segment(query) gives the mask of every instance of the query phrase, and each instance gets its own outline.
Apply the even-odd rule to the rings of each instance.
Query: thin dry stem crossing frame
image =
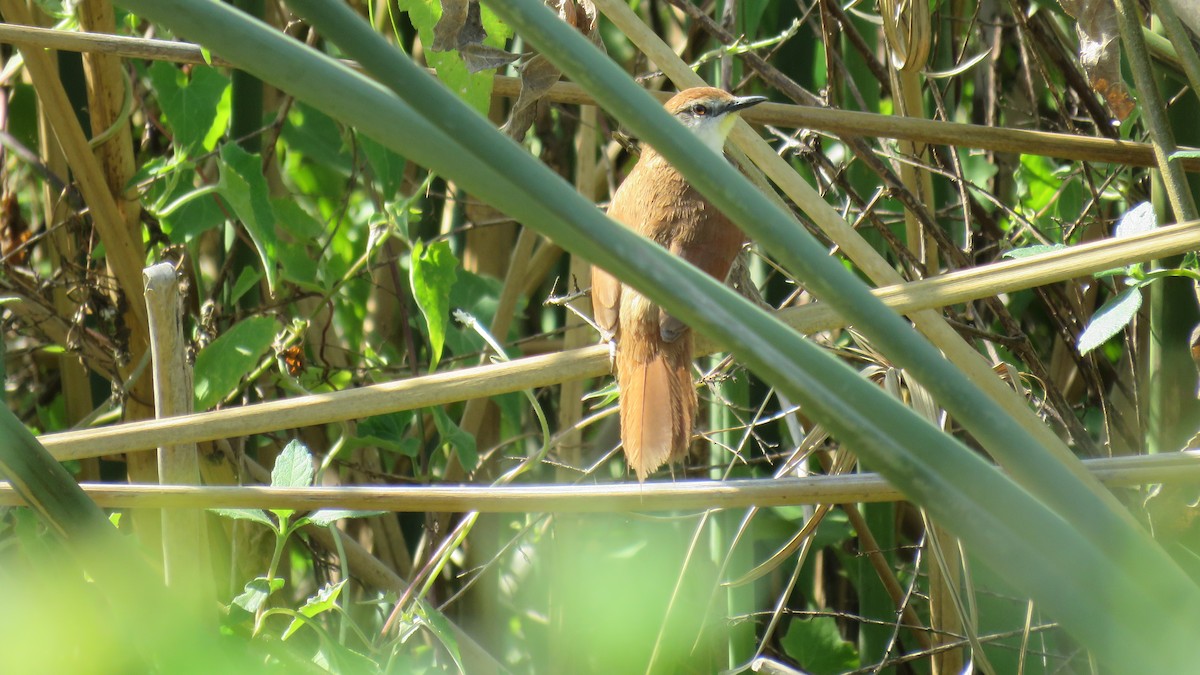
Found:
[[[519,359],[513,361],[439,373],[331,393],[303,396],[183,416],[44,435],[38,439],[59,461],[151,449],[167,443],[200,442],[265,433],[461,401],[604,375],[609,370],[607,347],[597,346]],[[875,293],[889,306],[904,314],[1075,278],[1135,262],[1164,257],[1200,248],[1200,228],[1193,223],[1166,227],[1133,237],[1104,240],[950,273],[938,277],[875,289]],[[824,305],[814,304],[781,311],[780,317],[801,332],[810,333],[842,327],[841,317]],[[697,345],[699,354],[714,351],[717,346],[702,342]]]
[[[747,112],[744,116],[749,123],[817,130],[837,135],[871,137],[967,147],[998,152],[1029,152],[1070,160],[1104,162],[1147,167],[1155,166],[1154,148],[1149,144],[1059,133],[1014,129],[794,105],[767,103]],[[199,46],[183,42],[58,30],[16,25],[0,24],[0,43],[84,52],[101,52],[123,57],[170,61],[175,63],[229,65],[218,53],[206,58]],[[594,105],[593,99],[578,85],[560,81],[549,90],[546,100],[567,104]],[[496,75],[492,95],[515,99],[520,93],[520,79]],[[1200,159],[1182,160],[1185,171],[1200,171]],[[655,95],[665,100],[671,93],[659,91]]]
[[[319,509],[326,508],[419,512],[565,513],[727,509],[812,504],[866,503],[904,500],[903,495],[876,474],[865,473],[771,479],[715,480],[647,483],[515,485],[499,487],[477,485],[283,488],[266,486],[209,486],[84,483],[85,492],[102,508],[152,509],[209,508]],[[1161,483],[1200,483],[1200,449],[1175,453],[1083,460],[1086,467],[1107,486],[1114,487]],[[8,484],[0,484],[0,506],[22,505],[21,497]]]

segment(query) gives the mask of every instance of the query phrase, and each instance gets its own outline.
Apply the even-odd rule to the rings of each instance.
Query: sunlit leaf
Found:
[[[1009,250],[1003,254],[1003,258],[1014,259],[1018,259],[1050,252],[1065,249],[1067,245],[1061,244],[1040,244]]]
[[[1142,202],[1123,215],[1114,230],[1114,237],[1118,238],[1132,236],[1153,231],[1158,225],[1157,217],[1153,205],[1148,202]]]
[[[458,260],[450,250],[449,242],[438,241],[427,245],[418,241],[412,250],[410,280],[414,297],[426,321],[431,345],[430,371],[435,370],[442,354],[449,317],[449,301],[451,289],[457,277]]]
[[[816,675],[835,675],[858,668],[860,664],[859,656],[853,644],[842,639],[835,618],[820,616],[807,619],[792,619],[781,641],[784,651],[802,667],[804,671]]]
[[[317,594],[309,598],[306,602],[298,611],[303,617],[311,618],[333,609],[347,580],[343,580],[335,584],[327,584],[320,589]],[[293,634],[305,623],[305,619],[295,618],[282,635],[282,639],[286,640]]]
[[[290,487],[297,488],[308,487],[312,485],[314,474],[312,455],[302,442],[294,439],[287,444],[277,457],[271,474],[271,486],[276,487]]]
[[[222,400],[238,387],[242,379],[269,350],[280,328],[278,322],[272,317],[259,316],[248,318],[236,324],[200,351],[195,361],[195,409],[199,411],[208,410]]]
[[[196,65],[187,72],[175,65],[164,61],[155,61],[148,70],[149,78],[168,126],[174,133],[174,140],[184,154],[190,155],[212,150],[224,132],[229,120],[229,79],[213,67]]]
[[[451,445],[454,449],[464,469],[468,472],[474,471],[478,463],[478,455],[476,441],[474,437],[463,430],[451,420],[441,408],[432,408],[435,423],[442,441]]]
[[[220,516],[236,520],[248,520],[262,524],[274,529],[275,525],[274,523],[265,512],[259,509],[239,509],[213,508],[208,511]]]
[[[220,150],[220,176],[218,191],[241,221],[253,241],[263,266],[271,293],[275,292],[277,273],[277,237],[275,229],[275,217],[269,197],[270,191],[263,173],[261,155],[248,153],[235,143],[226,143]]]
[[[243,592],[232,600],[232,605],[238,607],[253,615],[264,606],[270,595],[284,586],[284,579],[280,578],[268,579],[264,577],[258,577],[246,584]]]
[[[344,519],[364,518],[375,517],[387,513],[386,511],[376,510],[322,509],[314,512],[304,519],[313,525],[322,526],[326,526]]]
[[[1078,338],[1078,348],[1081,354],[1086,354],[1107,341],[1126,327],[1137,313],[1142,301],[1141,288],[1131,286],[1106,302],[1093,316]]]

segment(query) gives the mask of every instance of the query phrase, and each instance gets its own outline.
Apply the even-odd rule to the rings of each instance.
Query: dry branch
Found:
[[[450,403],[603,375],[609,370],[607,348],[596,346],[577,350],[520,359],[509,362],[440,373],[341,391],[286,399],[197,414],[40,436],[39,440],[59,461],[156,448],[160,445],[199,442],[284,430]],[[941,277],[880,288],[875,291],[886,304],[903,314],[1075,278],[1135,262],[1164,257],[1200,248],[1200,227],[1193,223],[1161,228],[1145,234],[1121,239],[1110,239],[948,274]],[[815,304],[780,312],[781,318],[801,332],[809,333],[841,327],[840,317],[827,306]],[[714,350],[712,343],[698,344],[698,354]]]
[[[103,508],[251,508],[304,510],[326,508],[380,510],[399,512],[642,512],[677,509],[707,509],[898,501],[904,496],[875,473],[795,478],[716,481],[629,483],[601,485],[445,486],[420,486],[279,488],[264,486],[200,486],[91,483],[82,485],[89,496]],[[1176,453],[1084,460],[1085,467],[1108,486],[1127,486],[1158,483],[1193,483],[1200,480],[1200,449]],[[0,486],[0,506],[22,505],[20,497],[7,483]]]
[[[1136,166],[1155,166],[1154,150],[1149,144],[1120,141],[1067,134],[1003,128],[784,104],[767,104],[750,111],[744,116],[748,122],[794,128],[805,128],[843,136],[882,138],[974,148],[998,152],[1028,153],[1081,161],[1106,162]],[[179,42],[8,25],[0,25],[0,43],[83,52],[103,52],[123,57],[196,64],[206,63],[200,46]],[[545,99],[559,103],[590,105],[595,102],[577,85],[562,81],[551,88]],[[494,96],[514,98],[519,95],[520,79],[496,75],[493,91]],[[1184,160],[1183,165],[1187,171],[1200,171],[1200,160]],[[210,63],[221,66],[231,65],[214,54]],[[671,92],[655,93],[665,100]]]

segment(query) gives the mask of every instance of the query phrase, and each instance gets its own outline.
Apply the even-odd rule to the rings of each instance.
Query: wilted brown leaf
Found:
[[[430,50],[435,51],[459,51],[469,72],[473,74],[481,71],[499,68],[516,60],[519,56],[505,50],[483,44],[488,34],[483,26],[480,7],[478,0],[441,0],[442,15],[434,29],[434,40]]]
[[[521,67],[521,91],[502,130],[516,140],[521,141],[534,121],[538,103],[561,77],[561,72],[551,63],[540,55],[535,55]],[[565,22],[580,31],[602,50],[604,49],[598,30],[598,13],[591,0],[547,0],[546,4]]]
[[[1060,4],[1067,13],[1076,19],[1076,30],[1080,40],[1079,57],[1085,73],[1094,89],[1104,98],[1115,119],[1123,122],[1132,111],[1135,104],[1126,85],[1121,78],[1119,32],[1115,6],[1111,0],[1059,0]]]

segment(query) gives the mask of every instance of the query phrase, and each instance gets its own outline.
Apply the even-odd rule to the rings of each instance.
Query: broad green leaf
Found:
[[[488,70],[471,75],[457,51],[438,52],[427,50],[425,54],[426,61],[436,72],[438,78],[456,95],[481,114],[486,114],[490,105],[490,98],[494,74]],[[434,40],[434,27],[442,13],[440,0],[398,0],[399,10],[409,13],[409,19],[417,30],[423,45],[432,45]],[[490,36],[483,43],[493,46],[503,46],[505,30],[492,12],[483,7],[483,23]]]
[[[310,523],[319,526],[327,526],[343,519],[363,518],[374,517],[387,513],[386,511],[376,510],[356,510],[334,509],[321,509],[311,514],[304,519]]]
[[[300,440],[291,440],[277,457],[272,472],[271,487],[288,487],[297,488],[310,487],[313,481],[314,471],[312,456],[306,446]]]
[[[148,70],[150,81],[164,115],[166,124],[174,134],[174,141],[185,155],[192,155],[213,150],[217,142],[224,133],[227,126],[230,112],[229,101],[230,80],[215,68],[208,66],[194,65],[190,70],[190,76],[183,69],[164,61],[156,61]]]
[[[335,584],[327,584],[320,589],[317,594],[309,598],[306,602],[298,611],[303,617],[311,618],[334,608],[337,600],[347,580],[343,580]],[[282,634],[281,639],[286,640],[301,627],[306,620],[298,617],[293,619],[292,623]]]
[[[262,608],[271,594],[283,587],[284,579],[278,577],[269,580],[265,577],[257,577],[245,585],[243,593],[234,598],[232,605],[241,608],[252,615]]]
[[[248,153],[235,143],[226,143],[220,150],[220,177],[217,190],[225,200],[245,227],[255,245],[266,275],[270,291],[273,295],[276,284],[277,235],[275,229],[275,217],[269,197],[269,188],[262,172],[262,159],[260,155]]]
[[[458,261],[450,250],[449,242],[437,241],[427,246],[418,240],[412,251],[411,260],[410,282],[414,297],[426,321],[431,346],[430,371],[435,371],[443,351],[447,325],[449,321],[450,293],[457,277]]]
[[[199,352],[195,364],[195,410],[205,411],[217,404],[237,388],[242,379],[258,362],[270,348],[280,327],[273,317],[258,316],[248,318],[236,324]]]
[[[1107,341],[1127,326],[1140,308],[1142,299],[1140,286],[1126,289],[1106,302],[1093,316],[1080,335],[1078,341],[1078,348],[1081,354],[1086,354]]]
[[[213,508],[208,511],[220,516],[236,520],[247,520],[259,523],[267,526],[274,530],[275,524],[264,511],[257,509],[239,509]]]
[[[448,443],[454,448],[465,471],[469,472],[474,471],[478,463],[478,454],[475,438],[463,430],[448,417],[441,407],[432,408],[436,426],[443,443]]]
[[[781,641],[785,653],[797,662],[804,671],[816,675],[834,675],[859,668],[860,663],[859,656],[853,644],[842,639],[834,618],[821,616],[804,620],[793,619]]]

